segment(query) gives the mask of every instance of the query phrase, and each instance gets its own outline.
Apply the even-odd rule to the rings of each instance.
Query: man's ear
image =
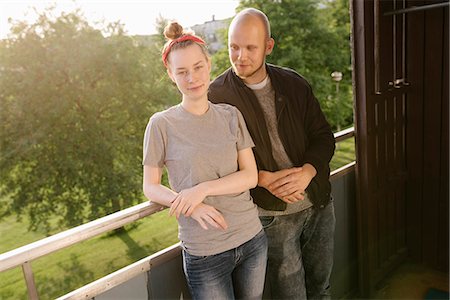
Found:
[[[274,39],[272,38],[270,38],[266,43],[266,55],[272,54],[271,53],[274,47],[275,43]]]

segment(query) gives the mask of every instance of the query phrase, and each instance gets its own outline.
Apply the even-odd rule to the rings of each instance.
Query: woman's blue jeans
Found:
[[[217,300],[224,299],[261,299],[263,293],[267,259],[267,239],[263,229],[252,239],[238,247],[215,255],[207,256],[195,256],[183,251],[183,264],[185,274],[192,298],[197,299]]]
[[[323,208],[309,208],[303,211],[289,215],[270,217],[260,217],[262,223],[267,235],[269,243],[267,275],[267,280],[271,292],[270,299],[331,299],[329,281],[332,270],[335,220],[333,200]]]

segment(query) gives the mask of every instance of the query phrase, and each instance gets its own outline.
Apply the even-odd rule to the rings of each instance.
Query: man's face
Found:
[[[235,72],[239,77],[243,79],[245,83],[251,84],[260,82],[266,77],[265,62],[265,56],[271,53],[273,46],[273,39],[268,38],[266,32],[263,22],[256,17],[248,16],[246,18],[242,19],[231,25],[228,38],[229,46],[229,55],[230,61]]]

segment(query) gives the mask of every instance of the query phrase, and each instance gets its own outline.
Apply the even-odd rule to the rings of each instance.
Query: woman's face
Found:
[[[200,46],[196,44],[193,44],[185,48],[182,48],[171,51],[169,55],[169,64],[168,73],[170,77],[176,84],[179,90],[183,95],[183,99],[190,99],[194,100],[199,98],[206,97],[210,81],[210,73],[211,65],[210,61],[203,52]]]

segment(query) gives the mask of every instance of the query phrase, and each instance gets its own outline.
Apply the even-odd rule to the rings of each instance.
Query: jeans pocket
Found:
[[[184,257],[187,263],[191,264],[192,263],[201,263],[211,256],[199,256],[190,254],[186,251],[185,250],[183,251]]]
[[[260,216],[260,221],[264,229],[265,228],[269,227],[274,223],[275,219],[275,216]]]

